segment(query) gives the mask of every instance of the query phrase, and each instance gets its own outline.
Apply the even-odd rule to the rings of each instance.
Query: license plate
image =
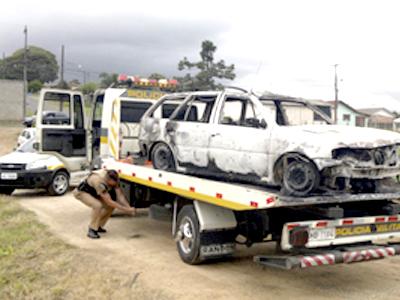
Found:
[[[336,232],[335,228],[327,228],[321,229],[311,228],[309,231],[309,241],[313,241],[330,240],[335,238],[335,234]]]
[[[17,173],[5,172],[7,173],[1,173],[0,178],[3,180],[16,180],[18,176]]]
[[[220,255],[229,254],[233,253],[235,246],[234,244],[212,244],[214,245],[203,246],[201,247],[200,252],[201,256],[213,256]]]

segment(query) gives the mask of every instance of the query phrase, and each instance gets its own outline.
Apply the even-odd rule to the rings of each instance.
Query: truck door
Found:
[[[37,120],[37,136],[39,144],[38,151],[55,155],[61,159],[70,171],[76,171],[84,169],[87,165],[87,134],[85,126],[84,105],[82,96],[79,92],[75,92],[67,90],[57,90],[45,89],[41,92],[38,105]]]
[[[100,145],[102,137],[106,140],[107,133],[102,134],[102,116],[104,100],[104,93],[103,91],[99,93],[95,93],[93,99],[93,103],[92,107],[90,125],[91,123],[92,137],[92,159],[98,157],[100,153]]]

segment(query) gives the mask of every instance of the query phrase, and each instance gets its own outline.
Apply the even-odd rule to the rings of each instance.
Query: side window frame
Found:
[[[73,129],[74,127],[74,123],[73,116],[74,112],[73,105],[73,93],[61,92],[45,91],[42,99],[42,95],[41,97],[41,106],[39,110],[38,108],[37,115],[37,126],[44,129],[48,128],[61,129]],[[43,112],[47,111],[46,110],[46,101],[49,101],[45,99],[47,93],[53,93],[57,94],[68,95],[69,96],[68,105],[69,109],[68,111],[69,123],[63,124],[53,124],[43,123],[44,119]],[[62,101],[59,102],[62,103]]]
[[[73,96],[73,120],[74,128],[77,129],[85,129],[85,121],[84,114],[82,97],[80,95],[76,94],[74,95]],[[78,112],[76,109],[77,108],[77,104],[78,102],[79,112],[79,116],[77,116]],[[81,124],[78,124],[79,119],[81,120]]]

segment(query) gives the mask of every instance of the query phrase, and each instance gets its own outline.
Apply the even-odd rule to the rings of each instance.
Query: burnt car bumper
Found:
[[[385,166],[377,167],[367,167],[349,166],[339,165],[332,167],[327,168],[322,172],[326,176],[340,177],[351,178],[356,178],[381,179],[395,176],[400,175],[400,166],[392,167],[383,167]]]
[[[0,187],[5,187],[27,189],[42,188],[46,188],[51,182],[54,175],[54,171],[45,169],[41,169],[39,170],[0,170]]]

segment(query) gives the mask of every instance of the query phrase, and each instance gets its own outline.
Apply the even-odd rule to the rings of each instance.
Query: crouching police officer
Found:
[[[105,233],[106,231],[104,227],[111,215],[114,209],[118,209],[128,214],[136,214],[136,209],[130,206],[119,186],[119,178],[118,173],[114,170],[102,170],[93,172],[75,189],[73,193],[75,198],[79,200],[86,205],[92,208],[91,220],[90,222],[87,236],[90,238],[96,239],[100,238],[99,233]]]

